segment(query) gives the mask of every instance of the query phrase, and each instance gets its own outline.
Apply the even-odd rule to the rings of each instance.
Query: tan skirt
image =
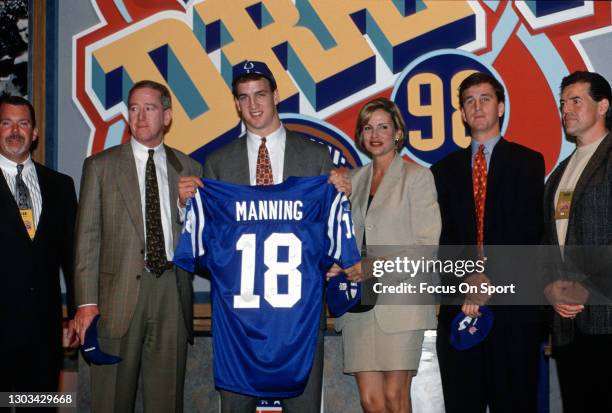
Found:
[[[362,313],[347,314],[348,318],[342,330],[344,357],[344,373],[351,373],[371,371],[418,370],[424,334],[424,330],[414,330],[396,333],[386,333],[380,329],[373,310]]]

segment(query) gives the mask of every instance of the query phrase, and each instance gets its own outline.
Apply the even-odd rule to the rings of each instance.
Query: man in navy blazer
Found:
[[[69,295],[71,291],[72,273],[73,235],[77,201],[73,181],[67,176],[47,168],[31,159],[30,150],[38,138],[34,110],[29,101],[17,96],[0,98],[0,210],[0,258],[3,268],[0,278],[0,364],[0,392],[58,392],[59,373],[63,359],[62,346],[62,301],[60,287],[60,268],[63,270]],[[25,183],[31,204],[26,207],[23,202],[18,202],[17,180]]]
[[[442,219],[441,245],[477,245],[476,205],[473,189],[473,167],[478,150],[484,151],[486,163],[486,190],[482,241],[485,257],[488,245],[534,245],[540,242],[542,223],[542,201],[544,177],[544,161],[541,154],[525,147],[509,141],[501,136],[501,122],[505,109],[505,92],[499,81],[490,75],[476,72],[465,79],[459,87],[459,98],[463,120],[471,133],[471,145],[448,155],[432,167],[437,189]],[[537,411],[537,387],[538,361],[541,331],[540,316],[535,308],[510,306],[490,306],[495,316],[492,331],[483,342],[469,349],[460,351],[450,345],[450,329],[453,318],[461,311],[470,316],[479,317],[479,305],[466,297],[462,305],[442,305],[439,314],[437,345],[446,412],[484,413],[488,406],[492,411],[533,412]],[[476,285],[488,281],[496,275],[485,270],[485,274],[475,273],[466,280]]]

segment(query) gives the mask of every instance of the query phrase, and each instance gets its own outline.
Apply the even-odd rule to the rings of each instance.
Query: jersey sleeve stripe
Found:
[[[339,260],[341,256],[342,252],[342,241],[343,235],[342,230],[343,208],[343,204],[348,201],[345,195],[341,193],[340,196],[340,201],[337,210],[337,214],[336,223],[337,227],[336,244],[337,244],[335,253],[333,257],[335,260]]]
[[[190,201],[188,205],[185,220],[184,226],[185,230],[189,233],[189,237],[191,246],[191,250],[192,258],[195,258],[195,253],[197,250],[196,240],[195,233],[195,225],[197,225],[197,221],[195,218],[195,203]]]
[[[196,240],[195,242],[197,247],[198,248],[193,250],[196,251],[196,256],[199,257],[203,256],[206,252],[204,247],[203,236],[205,225],[205,217],[203,211],[203,204],[201,196],[201,192],[202,191],[198,190],[195,196],[195,200],[197,215],[196,223],[197,225],[197,229],[194,233]]]
[[[330,247],[328,252],[328,256],[332,256],[335,248],[334,229],[335,225],[337,225],[336,221],[337,219],[337,215],[335,212],[340,202],[342,195],[341,193],[337,193],[331,206],[328,216],[329,216],[327,225],[328,233],[327,233],[330,244]]]

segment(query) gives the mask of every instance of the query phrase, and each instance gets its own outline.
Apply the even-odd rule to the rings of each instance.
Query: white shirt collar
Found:
[[[285,134],[285,130],[282,124],[277,130],[266,136],[266,145],[275,145],[279,143],[282,138]],[[258,146],[260,145],[262,137],[248,130],[247,131],[247,139]]]
[[[162,141],[158,146],[151,148],[146,146],[142,144],[132,137],[130,141],[134,156],[140,159],[144,159],[148,158],[148,150],[153,149],[156,155],[165,155],[165,147]]]
[[[1,168],[11,174],[17,175],[17,167],[18,163],[14,162],[0,154],[0,168]],[[30,168],[34,168],[34,164],[29,154],[28,157],[23,163],[24,167],[23,173],[27,172]]]

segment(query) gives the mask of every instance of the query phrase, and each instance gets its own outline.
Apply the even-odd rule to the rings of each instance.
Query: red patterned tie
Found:
[[[473,191],[475,207],[477,244],[481,249],[484,241],[484,220],[487,179],[487,166],[484,151],[484,145],[479,145],[478,151],[474,159],[473,166]]]
[[[274,183],[271,163],[268,151],[266,145],[266,138],[262,136],[260,146],[258,151],[258,155],[256,169],[256,185],[273,185]]]

